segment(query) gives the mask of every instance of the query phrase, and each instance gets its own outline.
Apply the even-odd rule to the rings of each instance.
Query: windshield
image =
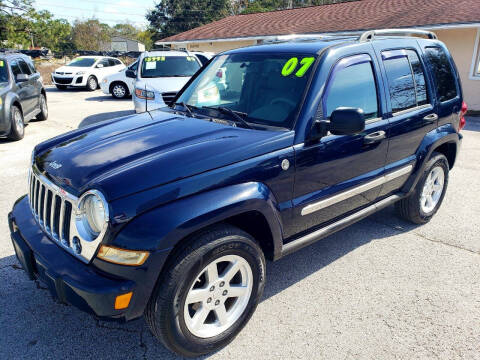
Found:
[[[95,63],[97,59],[93,58],[83,58],[79,57],[70,62],[67,66],[84,67],[91,67]]]
[[[147,57],[143,59],[141,70],[141,76],[144,78],[169,77],[190,77],[196,73],[200,66],[194,57],[186,56],[160,56],[156,57]]]
[[[7,82],[8,82],[8,71],[6,61],[2,59],[0,59],[0,83]]]
[[[286,128],[291,128],[296,114],[300,106],[315,57],[311,55],[291,54],[236,54],[219,56],[205,69],[177,99],[177,103],[184,103],[197,110],[214,107],[224,107],[241,114],[246,122]]]

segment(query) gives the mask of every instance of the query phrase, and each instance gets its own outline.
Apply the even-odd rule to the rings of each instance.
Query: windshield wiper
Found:
[[[212,109],[217,110],[225,114],[229,114],[237,121],[235,122],[239,122],[249,129],[253,129],[253,128],[240,114],[246,117],[247,115],[248,114],[232,110],[229,108],[221,106],[216,107],[212,106],[202,106],[202,108]]]
[[[174,103],[174,105],[179,105],[183,106],[186,110],[186,111],[190,117],[195,117],[192,111],[188,105],[184,102],[176,102],[178,103]]]

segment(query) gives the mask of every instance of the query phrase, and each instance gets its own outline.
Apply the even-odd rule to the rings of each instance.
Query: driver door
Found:
[[[361,108],[364,112],[366,120],[365,132],[359,134],[341,136],[328,134],[316,143],[303,143],[295,146],[296,168],[293,207],[293,224],[285,228],[293,229],[291,234],[284,234],[288,237],[305,231],[309,231],[340,216],[370,204],[376,200],[382,185],[380,181],[385,166],[388,142],[386,141],[387,121],[381,118],[379,102],[378,87],[379,80],[376,74],[376,65],[369,54],[361,54],[344,58],[336,63],[327,82],[322,103],[323,118],[328,119],[333,111],[340,107]]]

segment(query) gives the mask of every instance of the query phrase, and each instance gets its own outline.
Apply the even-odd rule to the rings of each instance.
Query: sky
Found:
[[[47,10],[54,14],[55,18],[63,18],[72,23],[77,19],[82,20],[94,17],[98,19],[102,22],[111,25],[128,22],[132,24],[144,28],[148,23],[145,17],[147,10],[154,7],[154,0],[62,0],[34,0],[34,7],[38,10]]]

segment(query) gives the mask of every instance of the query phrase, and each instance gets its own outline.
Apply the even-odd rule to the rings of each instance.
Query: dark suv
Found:
[[[46,120],[48,116],[48,110],[45,90],[42,83],[42,79],[39,73],[35,68],[34,64],[30,57],[20,53],[0,52],[0,136],[6,136],[13,140],[21,140],[24,136],[24,130],[25,124],[35,117],[39,120]]]
[[[253,314],[265,285],[265,258],[276,260],[395,203],[400,216],[417,224],[427,223],[440,207],[447,188],[448,177],[459,151],[466,109],[457,72],[449,52],[433,33],[407,30],[408,34],[427,35],[427,39],[392,31],[370,31],[359,37],[327,38],[323,40],[294,41],[243,48],[219,54],[187,83],[170,107],[92,125],[39,144],[34,150],[29,178],[29,193],[18,200],[9,216],[11,235],[18,259],[31,279],[41,279],[61,302],[70,303],[101,318],[130,320],[144,315],[153,334],[168,348],[187,357],[214,351],[231,341]]]

